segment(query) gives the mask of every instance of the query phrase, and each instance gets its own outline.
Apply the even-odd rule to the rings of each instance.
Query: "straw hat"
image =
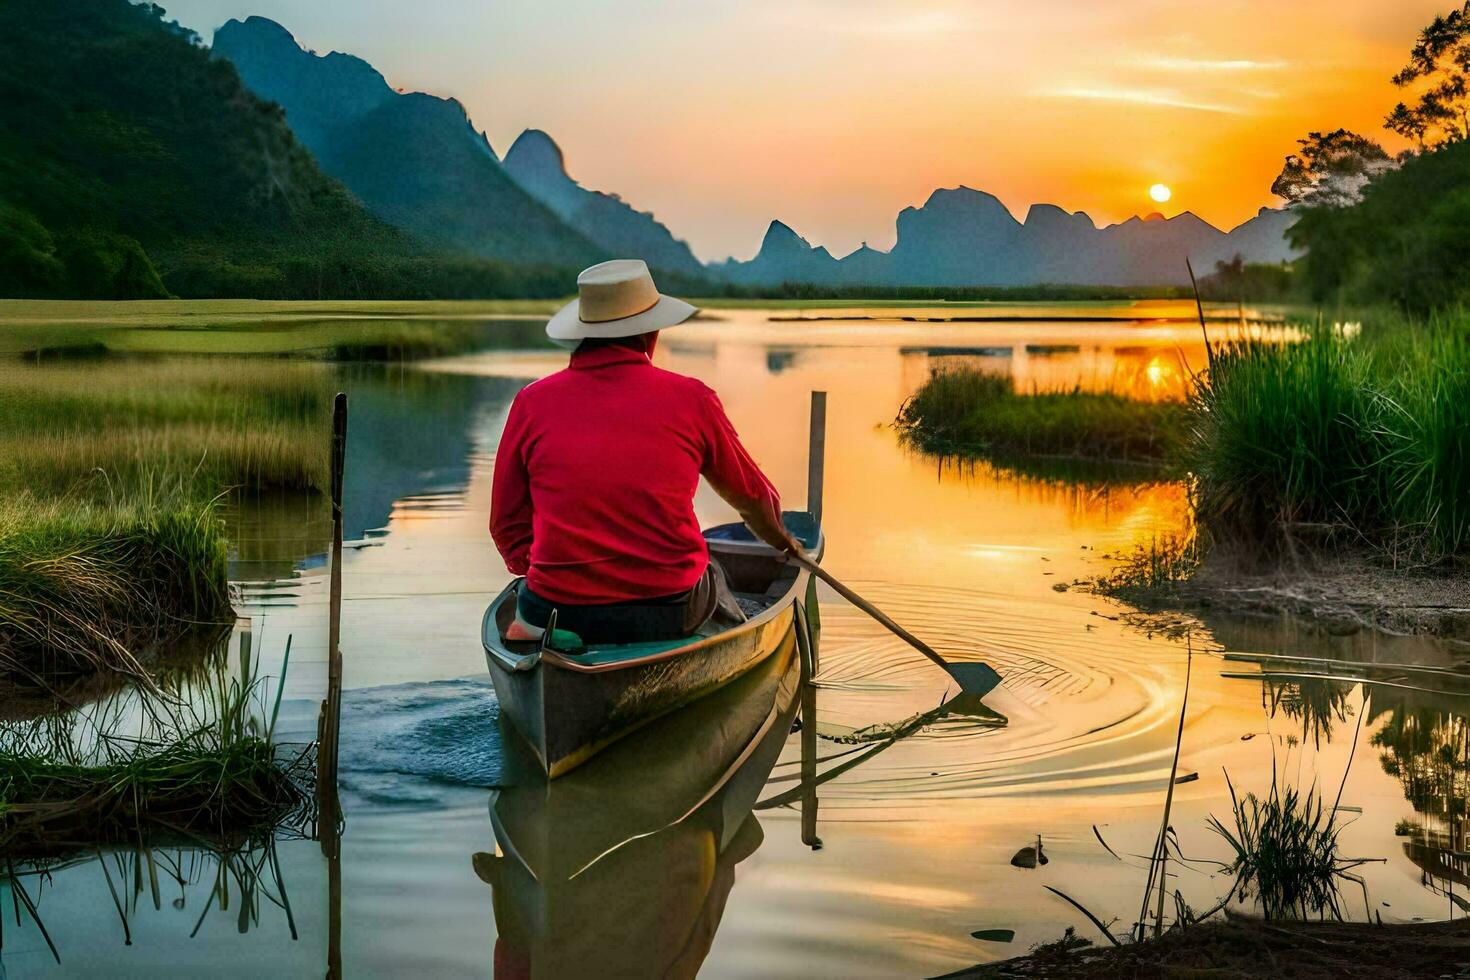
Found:
[[[562,347],[575,348],[582,339],[610,339],[634,336],[680,324],[697,312],[697,308],[679,299],[659,294],[645,261],[634,259],[618,259],[594,265],[582,271],[577,278],[579,296],[556,313],[547,324],[547,337]]]

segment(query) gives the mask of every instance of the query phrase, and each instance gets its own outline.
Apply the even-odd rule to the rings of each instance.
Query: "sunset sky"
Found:
[[[394,86],[458,97],[502,155],[523,127],[545,128],[562,145],[573,177],[653,212],[704,259],[751,256],[772,217],[841,256],[865,240],[879,249],[892,246],[898,210],[922,203],[933,189],[963,184],[996,193],[1019,218],[1034,201],[1087,211],[1100,225],[1161,208],[1168,215],[1189,209],[1227,230],[1273,203],[1268,187],[1298,135],[1343,125],[1382,138],[1381,118],[1399,97],[1388,78],[1401,66],[1418,30],[1452,0],[1214,0],[747,0],[422,0],[162,0],[172,16],[208,37],[227,18],[258,14],[279,20],[309,49],[355,53],[376,65]],[[1148,194],[1156,182],[1172,187],[1173,199],[1161,207]]]

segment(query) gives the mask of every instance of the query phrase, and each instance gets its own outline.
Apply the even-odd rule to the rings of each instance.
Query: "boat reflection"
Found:
[[[494,955],[496,977],[627,976],[694,976],[709,951],[739,864],[761,846],[762,830],[751,810],[790,732],[798,704],[801,673],[795,644],[786,646],[753,671],[689,707],[642,727],[576,770],[553,781],[531,776],[532,760],[524,760],[526,781],[493,792],[489,811],[498,852],[474,855],[475,872],[491,886],[498,934]]]

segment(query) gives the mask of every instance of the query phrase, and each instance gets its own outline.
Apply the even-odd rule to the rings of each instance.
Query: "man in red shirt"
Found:
[[[692,503],[701,475],[732,506],[760,539],[785,552],[799,547],[782,525],[779,495],[743,447],[714,392],[699,381],[654,367],[651,360],[659,330],[682,323],[697,311],[690,304],[659,294],[642,260],[617,260],[590,267],[578,277],[579,297],[556,314],[546,328],[553,341],[573,349],[569,368],[524,387],[512,404],[495,460],[490,531],[510,572],[527,577],[519,592],[515,638],[536,639],[555,608],[558,626],[593,644],[676,638],[723,628],[744,619],[717,564],[711,561]]]

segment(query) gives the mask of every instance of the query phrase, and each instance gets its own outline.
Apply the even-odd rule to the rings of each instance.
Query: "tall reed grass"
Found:
[[[1432,564],[1463,552],[1470,544],[1470,316],[1458,313],[1415,327],[1357,336],[1321,324],[1297,344],[1238,340],[1214,347],[1208,373],[1198,378],[1191,398],[1189,433],[1181,448],[1181,464],[1193,474],[1197,523],[1213,544],[1246,545],[1270,555],[1304,542],[1363,541],[1401,561]]]

